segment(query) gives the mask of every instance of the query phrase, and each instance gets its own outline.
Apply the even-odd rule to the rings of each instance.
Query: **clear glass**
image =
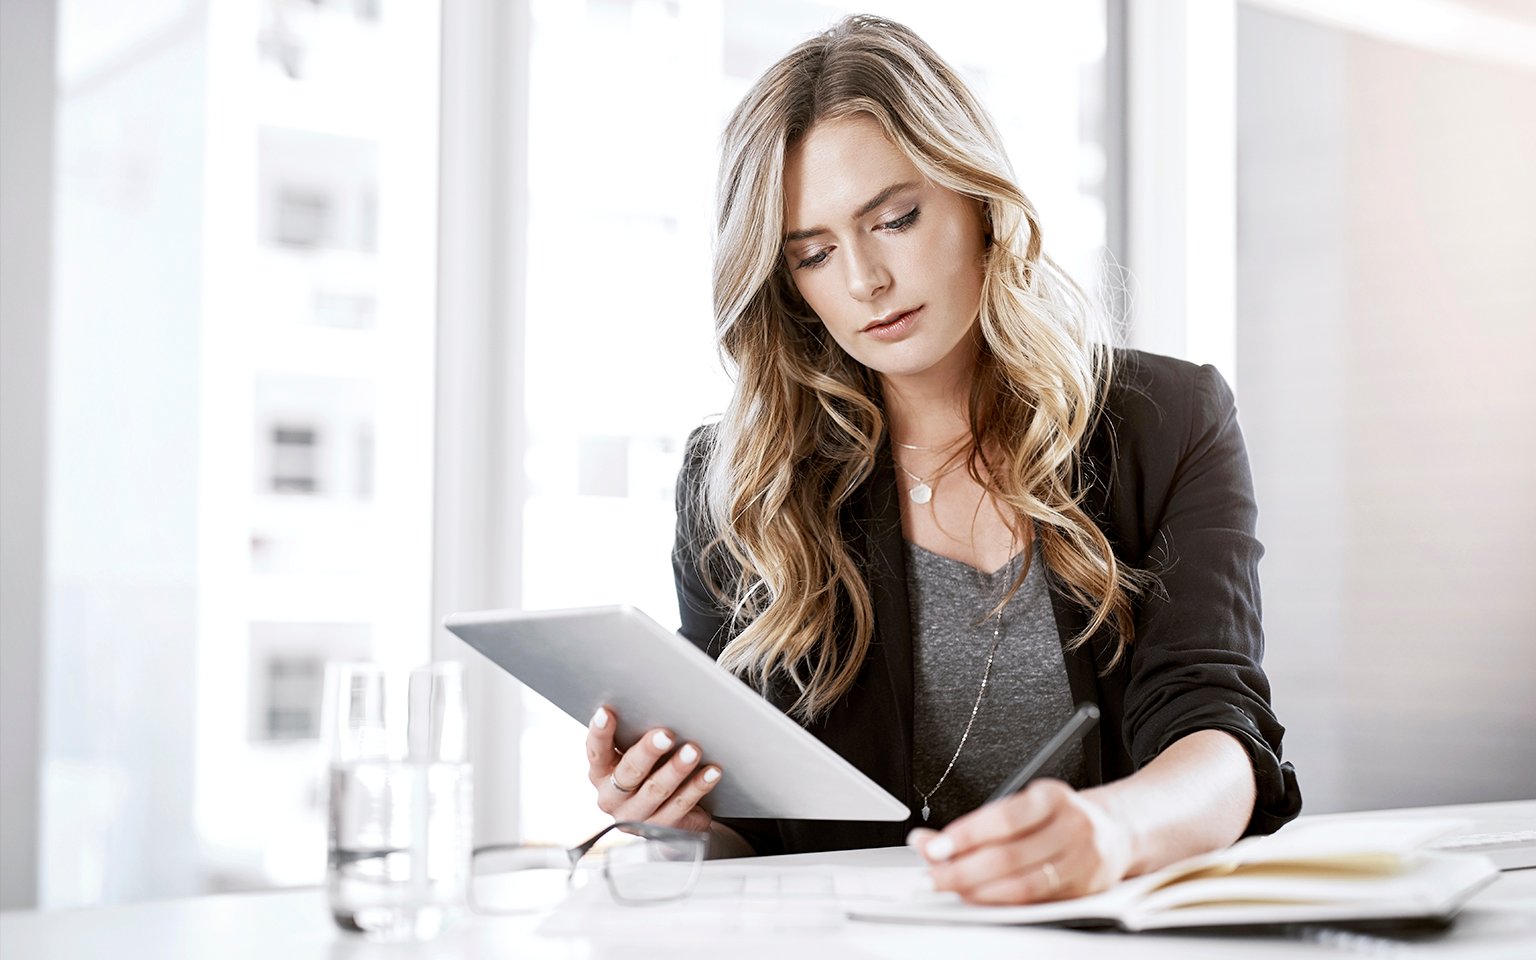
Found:
[[[455,661],[439,661],[416,667],[410,676],[408,726],[408,757],[419,761],[456,763],[468,761],[467,736],[467,708],[465,699],[462,664]]]
[[[327,699],[332,755],[329,776],[329,835],[326,888],[333,917],[340,928],[381,940],[428,940],[462,914],[467,905],[472,835],[472,769],[466,758],[466,710],[460,664],[434,663],[417,669],[411,674],[407,718],[407,750],[402,757],[385,727],[384,674],[376,665],[334,664],[328,669]]]
[[[328,754],[332,764],[386,758],[388,754],[385,671],[382,666],[375,663],[360,662],[356,663],[329,663],[326,668],[325,695],[322,707],[322,728],[328,736]]]
[[[533,912],[553,907],[572,892],[584,886],[594,875],[601,874],[611,897],[617,902],[634,905],[665,902],[685,897],[695,886],[708,845],[707,835],[675,828],[635,822],[617,822],[604,827],[581,844],[568,849],[550,845],[492,845],[475,849],[470,902],[476,912],[494,914]]]

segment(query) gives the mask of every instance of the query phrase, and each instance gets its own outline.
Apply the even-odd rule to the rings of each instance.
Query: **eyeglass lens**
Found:
[[[604,871],[611,893],[617,900],[634,903],[656,902],[680,898],[690,890],[698,876],[702,859],[703,843],[692,837],[672,839],[648,839],[630,838],[628,842],[617,843],[607,849]]]
[[[567,850],[548,846],[516,846],[491,848],[475,853],[472,896],[475,909],[486,913],[527,912],[550,909],[601,873],[612,897],[621,903],[635,904],[661,902],[685,896],[697,880],[707,840],[692,834],[643,837],[614,831],[583,855],[573,868]]]

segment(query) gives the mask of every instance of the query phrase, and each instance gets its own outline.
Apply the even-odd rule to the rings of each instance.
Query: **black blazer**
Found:
[[[1123,663],[1104,673],[1117,638],[1109,627],[1064,656],[1073,699],[1096,702],[1102,713],[1098,734],[1086,744],[1088,775],[1095,784],[1123,778],[1148,763],[1173,741],[1201,729],[1225,730],[1245,746],[1256,771],[1257,797],[1247,833],[1270,833],[1300,813],[1301,799],[1292,765],[1280,761],[1283,729],[1271,708],[1268,682],[1261,665],[1263,647],[1257,567],[1263,548],[1254,535],[1257,510],[1232,392],[1216,368],[1134,351],[1119,351],[1116,375],[1084,453],[1085,508],[1108,537],[1120,562],[1157,573],[1161,586],[1137,605],[1135,641]],[[844,533],[870,584],[876,619],[875,636],[855,686],[808,730],[894,795],[916,809],[912,775],[914,698],[911,636],[898,491],[888,447],[871,477],[855,495],[844,515]],[[727,611],[712,597],[699,573],[697,519],[689,513],[713,436],[707,426],[691,437],[678,485],[678,536],[672,556],[684,636],[716,658],[732,634]],[[901,823],[724,819],[763,854],[900,845],[916,820]],[[1073,638],[1085,628],[1089,614],[1053,582],[1054,613],[1063,639]],[[785,712],[794,697],[788,688],[773,686],[765,695]]]

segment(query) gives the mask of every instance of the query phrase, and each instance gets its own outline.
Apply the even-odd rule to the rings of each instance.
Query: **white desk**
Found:
[[[642,929],[638,936],[619,937],[603,928],[568,937],[543,937],[534,932],[541,918],[476,918],[434,942],[423,944],[374,944],[335,929],[320,890],[216,896],[80,910],[0,913],[0,960],[128,958],[275,958],[281,960],[358,960],[365,958],[431,958],[437,960],[564,958],[575,960],[658,957],[727,960],[891,957],[915,960],[1040,957],[1139,958],[1257,958],[1337,955],[1343,953],[1426,958],[1536,958],[1536,870],[1507,872],[1470,902],[1449,934],[1432,941],[1407,943],[1346,936],[1322,941],[1086,933],[1030,928],[944,928],[848,922],[831,911],[747,911],[709,928],[666,922],[666,907],[636,908]],[[1425,809],[1425,813],[1465,815],[1489,823],[1536,819],[1534,802]],[[790,865],[889,863],[903,851],[887,850],[759,859]]]

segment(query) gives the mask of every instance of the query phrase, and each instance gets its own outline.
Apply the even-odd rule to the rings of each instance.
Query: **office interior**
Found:
[[[373,658],[398,671],[434,657],[466,660],[472,701],[478,839],[572,841],[602,821],[584,774],[581,728],[467,650],[438,626],[451,611],[631,603],[674,627],[672,487],[688,431],[721,408],[730,385],[712,344],[709,271],[716,142],[727,113],[757,74],[793,45],[851,11],[903,20],[964,72],[1003,129],[1020,184],[1040,208],[1047,248],[1116,315],[1126,344],[1216,365],[1235,388],[1260,508],[1267,667],[1309,813],[1536,797],[1536,109],[1536,5],[1514,0],[1052,0],[846,3],[832,0],[4,0],[0,42],[3,216],[3,540],[0,908],[62,908],[317,884],[324,874],[325,798],[319,710],[325,661]]]

